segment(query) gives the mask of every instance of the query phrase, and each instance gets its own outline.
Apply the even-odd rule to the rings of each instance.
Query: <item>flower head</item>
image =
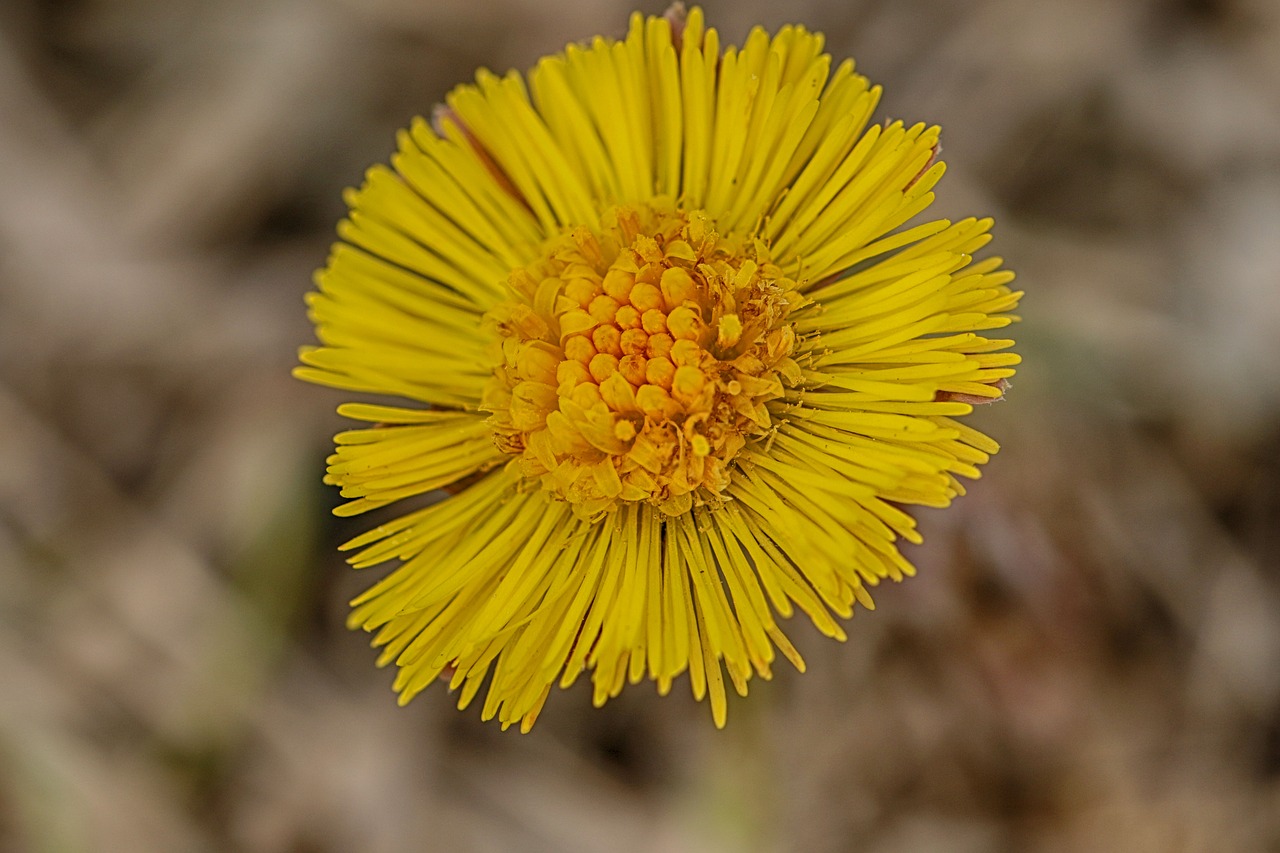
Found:
[[[982,334],[1009,324],[1018,298],[998,258],[971,258],[989,239],[990,219],[917,221],[942,174],[936,126],[868,123],[881,94],[846,61],[832,71],[821,36],[788,26],[772,37],[757,28],[741,49],[723,49],[696,9],[658,19],[634,15],[625,41],[596,40],[542,60],[528,76],[489,74],[453,91],[430,125],[420,119],[401,135],[391,166],[370,169],[309,303],[321,346],[302,350],[299,377],[348,390],[400,397],[407,405],[347,404],[339,412],[373,425],[338,434],[326,479],[351,500],[336,512],[348,516],[441,489],[448,494],[344,545],[357,569],[391,563],[392,571],[353,602],[350,625],[373,631],[404,702],[444,676],[465,708],[490,678],[483,716],[530,727],[555,682],[565,686],[589,669],[597,705],[647,675],[663,693],[686,671],[697,699],[709,695],[716,725],[726,719],[724,674],[741,695],[753,674],[768,678],[777,650],[803,670],[803,662],[776,622],[799,608],[828,636],[845,638],[836,618],[873,605],[866,587],[914,573],[896,543],[921,541],[905,505],[947,506],[998,445],[955,419],[1002,394],[1018,360],[1008,340]]]

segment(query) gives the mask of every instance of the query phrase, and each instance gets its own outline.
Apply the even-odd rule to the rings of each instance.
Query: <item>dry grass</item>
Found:
[[[662,701],[640,687],[598,712],[581,688],[555,695],[533,735],[503,734],[431,692],[401,711],[361,637],[341,629],[345,599],[364,581],[342,567],[333,545],[356,529],[327,516],[336,496],[317,483],[340,397],[289,380],[295,345],[310,339],[300,302],[341,213],[339,190],[391,149],[393,131],[480,65],[522,67],[571,39],[622,29],[628,9],[618,3],[422,0],[7,0],[0,8],[0,686],[0,848],[7,851],[869,851],[873,852],[1280,851],[1280,194],[1280,7],[1269,0],[938,0],[710,4],[709,16],[735,42],[752,22],[805,21],[885,87],[892,116],[942,122],[949,172],[941,211],[997,215],[1000,243],[1028,291],[1020,350],[1028,361],[1010,401],[980,415],[1006,449],[952,511],[927,514],[918,580],[878,593],[879,611],[857,616],[843,647],[798,629],[810,674],[783,673],[734,704],[724,733],[684,694]]]

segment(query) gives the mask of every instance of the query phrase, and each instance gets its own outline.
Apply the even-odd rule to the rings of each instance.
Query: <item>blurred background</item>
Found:
[[[736,44],[753,24],[805,23],[887,90],[879,116],[941,122],[949,169],[936,210],[942,215],[995,214],[998,246],[1027,288],[1019,348],[1026,360],[1008,400],[974,416],[1006,448],[953,509],[924,513],[918,579],[877,592],[878,611],[858,613],[842,646],[790,623],[810,673],[785,670],[731,705],[729,728],[719,733],[683,683],[663,701],[646,682],[597,712],[584,685],[554,695],[533,734],[504,733],[434,689],[400,710],[364,636],[344,630],[345,601],[368,581],[343,565],[334,547],[371,523],[331,518],[337,495],[319,483],[342,395],[290,380],[296,346],[312,340],[301,302],[343,212],[339,192],[392,150],[394,132],[482,66],[523,69],[572,40],[624,33],[629,6],[618,0],[2,0],[0,22],[0,844],[1,851],[785,851],[1009,851],[1280,851],[1280,6],[1275,0],[823,0],[708,2],[708,19]]]

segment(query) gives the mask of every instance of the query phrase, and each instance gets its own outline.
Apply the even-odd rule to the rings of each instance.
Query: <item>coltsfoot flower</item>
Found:
[[[326,479],[350,499],[337,514],[353,515],[442,489],[447,494],[348,542],[357,569],[391,563],[392,571],[353,602],[350,625],[373,632],[403,703],[443,676],[465,708],[489,679],[482,717],[530,728],[552,688],[590,671],[597,705],[647,676],[664,695],[686,671],[695,697],[708,696],[716,725],[727,715],[724,675],[743,696],[753,675],[769,678],[777,651],[803,671],[804,663],[777,623],[799,607],[821,632],[841,640],[854,604],[873,607],[867,587],[913,574],[896,543],[921,541],[906,505],[947,506],[998,445],[958,420],[976,403],[1000,398],[1019,358],[988,332],[1008,325],[1019,297],[998,258],[972,259],[988,241],[991,219],[919,221],[942,174],[936,126],[869,123],[881,94],[846,61],[833,70],[821,36],[793,26],[723,49],[697,8],[659,18],[634,15],[625,41],[595,40],[541,60],[528,77],[488,73],[453,91],[431,125],[420,119],[400,135],[390,168],[375,165],[347,199],[352,211],[308,301],[321,346],[302,350],[298,377],[345,390],[400,397],[405,405],[351,403],[338,411],[369,426],[338,434]]]

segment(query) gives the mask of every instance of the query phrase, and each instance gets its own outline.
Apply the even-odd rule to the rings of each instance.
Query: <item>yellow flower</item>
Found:
[[[302,350],[298,377],[337,388],[404,398],[409,406],[350,403],[340,413],[372,425],[338,434],[326,479],[351,500],[336,512],[349,516],[443,488],[447,494],[346,543],[357,569],[391,562],[393,570],[353,602],[350,625],[374,632],[403,703],[443,676],[466,707],[490,678],[482,716],[530,728],[555,682],[565,686],[590,669],[597,706],[646,676],[665,694],[684,672],[721,727],[726,713],[724,674],[743,696],[751,676],[770,677],[776,649],[803,671],[803,662],[774,619],[801,609],[824,634],[840,639],[855,602],[871,609],[868,586],[914,573],[895,543],[921,540],[904,505],[947,506],[998,445],[954,419],[1001,395],[1018,359],[1011,341],[982,335],[1006,325],[1019,298],[998,258],[971,258],[989,239],[990,219],[910,223],[929,206],[942,171],[936,126],[868,123],[881,94],[846,61],[832,71],[820,35],[788,26],[772,37],[757,28],[741,49],[724,48],[697,8],[662,18],[634,16],[625,41],[596,40],[543,59],[528,76],[481,73],[451,93],[432,126],[419,119],[400,135],[391,168],[376,165],[347,200],[352,212],[308,302],[321,346]]]

